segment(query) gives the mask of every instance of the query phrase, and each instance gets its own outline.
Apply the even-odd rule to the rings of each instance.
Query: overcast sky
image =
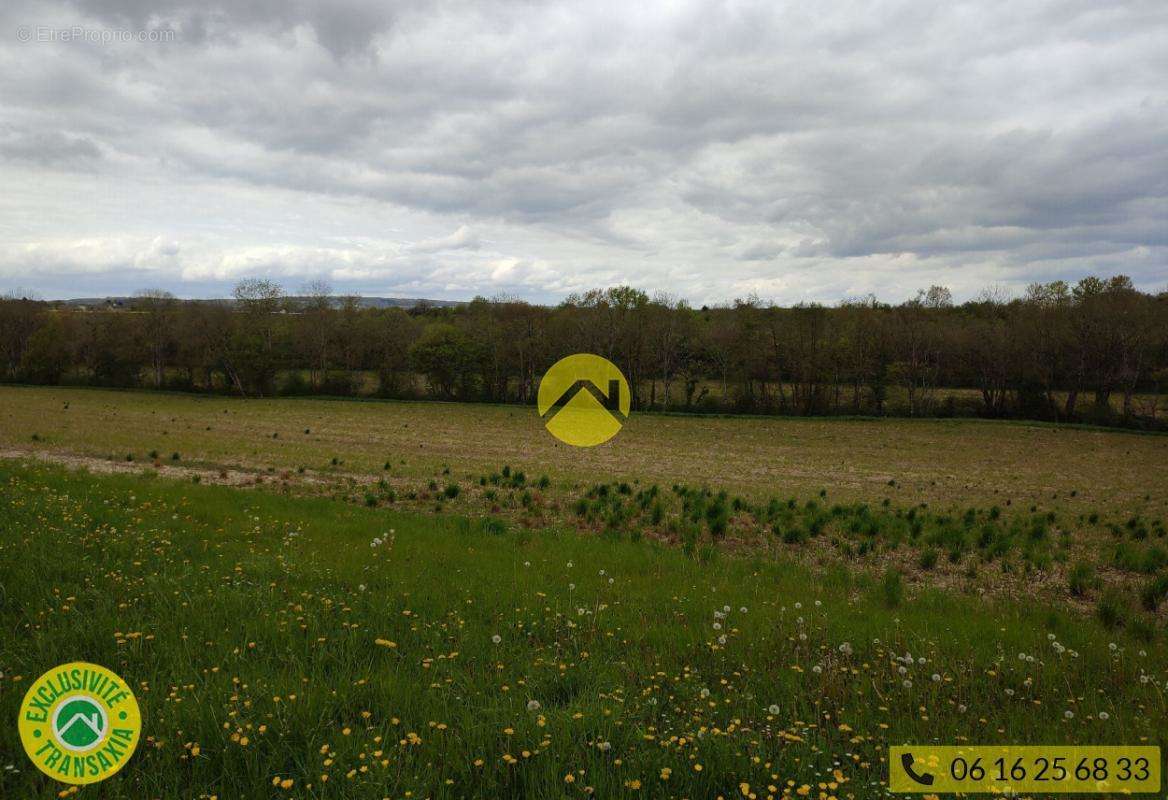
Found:
[[[67,2],[0,2],[0,293],[20,288],[47,298],[123,294],[155,286],[185,297],[222,296],[243,276],[271,276],[291,292],[322,277],[341,292],[454,299],[507,294],[547,303],[574,291],[623,283],[710,303],[753,294],[785,304],[868,294],[896,302],[931,284],[948,285],[960,301],[991,285],[1016,292],[1030,282],[1126,273],[1143,289],[1162,290],[1168,278],[1168,2],[1144,2],[711,2],[389,2],[385,0],[79,0]]]

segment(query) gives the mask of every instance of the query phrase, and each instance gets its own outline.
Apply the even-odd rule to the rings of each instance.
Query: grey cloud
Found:
[[[0,132],[0,158],[28,162],[47,167],[62,167],[78,169],[88,169],[103,158],[101,151],[91,139],[83,136],[71,136],[58,131],[16,132]]]
[[[0,153],[10,164],[94,173],[126,194],[163,180],[222,199],[201,218],[165,217],[149,235],[195,235],[211,228],[223,242],[220,256],[268,247],[261,268],[278,270],[280,255],[322,271],[336,254],[318,220],[307,219],[290,235],[236,225],[232,205],[295,196],[321,213],[393,214],[405,226],[379,246],[417,257],[447,285],[485,291],[506,276],[509,291],[542,293],[558,268],[578,280],[656,281],[701,301],[752,288],[828,300],[873,286],[924,279],[964,286],[992,280],[1019,287],[1034,275],[1099,263],[1156,282],[1168,252],[1168,94],[1161,79],[1168,71],[1168,8],[1161,3],[1036,0],[965,6],[906,1],[851,7],[693,2],[631,10],[624,4],[430,3],[187,0],[77,0],[67,3],[21,1],[0,14],[7,21],[178,28],[183,34],[173,46],[0,45],[0,126]],[[15,232],[9,241],[34,242],[44,231]],[[53,239],[84,235],[62,224]],[[484,246],[487,228],[507,244]],[[60,197],[61,219],[69,218],[69,197]]]

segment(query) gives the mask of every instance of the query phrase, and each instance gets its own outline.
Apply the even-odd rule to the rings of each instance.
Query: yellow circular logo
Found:
[[[628,383],[621,371],[609,360],[593,354],[575,354],[557,361],[542,378],[537,392],[537,409],[549,432],[558,439],[568,444],[581,447],[595,446],[612,438],[622,427],[629,415],[631,398]]]
[[[26,693],[20,709],[18,728],[25,751],[33,762],[42,772],[59,781],[71,784],[90,784],[106,779],[122,768],[132,755],[140,739],[141,719],[138,704],[128,685],[112,672],[100,666],[82,662],[74,662],[53,668],[38,678]]]

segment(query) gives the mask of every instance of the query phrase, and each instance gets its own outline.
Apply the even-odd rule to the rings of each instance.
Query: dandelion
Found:
[[[822,665],[817,664],[812,667],[812,672],[817,675],[822,674]]]
[[[575,782],[575,776],[571,773],[567,773],[564,777],[564,783],[570,784]]]
[[[911,689],[913,684],[911,680],[907,679],[905,680],[904,680],[902,684],[905,689]]]
[[[726,644],[728,638],[724,635],[722,635],[718,637],[718,642],[721,646],[722,645]]]
[[[739,608],[739,612],[744,614],[748,611],[747,607],[743,606]]]
[[[822,602],[820,600],[816,600],[814,604],[816,608],[817,607],[821,607],[822,606]]]
[[[660,778],[663,782],[669,780],[672,770],[668,767],[663,767],[660,771]]]
[[[1110,717],[1109,713],[1105,711],[1101,711],[1098,715],[1099,720],[1103,721],[1107,721]]]
[[[1069,720],[1073,719],[1074,715],[1073,711],[1067,709],[1064,713],[1064,719]]]
[[[498,634],[494,634],[491,638],[492,643],[496,644],[500,644],[503,638]]]
[[[612,746],[610,742],[606,741],[602,741],[597,744],[598,749],[603,752],[609,752]]]
[[[577,586],[573,583],[569,583],[568,587],[570,591],[574,591],[576,587]]]
[[[731,607],[729,605],[725,605],[723,608],[723,612],[728,613],[731,611]]]
[[[533,699],[528,702],[526,707],[528,711],[533,712],[538,710],[541,706],[538,700]]]
[[[768,713],[772,715],[777,715],[780,713],[780,709],[777,704],[773,704],[768,707]]]
[[[848,656],[852,655],[853,651],[851,646],[849,642],[845,642],[838,646],[839,651],[843,656]]]
[[[962,714],[964,714],[967,710],[967,706],[964,704],[959,704],[957,708],[958,712]]]
[[[715,630],[719,630],[723,629],[721,623],[717,622],[713,623],[713,629]]]
[[[702,688],[700,692],[700,698],[704,699],[708,698],[710,694],[709,688]]]

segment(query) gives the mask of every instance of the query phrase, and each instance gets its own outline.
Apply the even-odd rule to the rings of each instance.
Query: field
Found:
[[[1047,426],[959,421],[789,420],[639,415],[608,445],[582,452],[556,445],[529,408],[308,400],[249,401],[92,390],[1,388],[0,398],[0,662],[0,719],[12,719],[28,683],[51,665],[82,658],[110,667],[134,683],[146,724],[144,744],[124,772],[77,795],[102,798],[749,797],[883,797],[888,744],[913,743],[1158,743],[1167,719],[1162,585],[1167,437]],[[14,725],[0,725],[0,797],[53,797],[63,787],[42,777],[22,755]]]

